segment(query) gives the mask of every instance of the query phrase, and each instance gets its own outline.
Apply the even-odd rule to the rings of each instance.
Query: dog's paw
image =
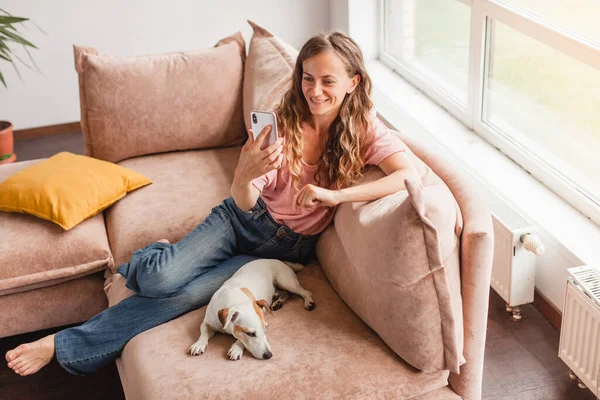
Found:
[[[243,349],[236,345],[233,345],[229,350],[227,354],[231,360],[240,360],[243,354]]]
[[[202,343],[198,341],[197,340],[189,349],[189,353],[194,356],[204,353],[205,349],[206,351],[207,343]]]
[[[310,291],[305,291],[302,295],[302,296],[304,300],[304,306],[306,310],[313,310],[315,307],[315,303],[313,299],[312,294]]]
[[[315,303],[312,299],[311,301],[305,301],[305,309],[310,311],[314,309],[315,307]]]
[[[282,301],[279,299],[278,299],[271,304],[271,309],[274,311],[281,309],[281,308],[283,305],[283,301]]]

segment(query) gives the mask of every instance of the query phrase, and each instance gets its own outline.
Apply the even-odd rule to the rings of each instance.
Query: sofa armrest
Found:
[[[457,202],[463,216],[463,230],[461,238],[461,283],[465,339],[463,353],[467,362],[462,366],[460,375],[450,373],[449,384],[455,392],[465,399],[481,399],[484,356],[490,285],[494,244],[494,236],[491,215],[488,207],[475,188],[473,179],[439,152],[432,151],[425,143],[399,132],[395,132],[418,157],[428,165],[449,187]]]

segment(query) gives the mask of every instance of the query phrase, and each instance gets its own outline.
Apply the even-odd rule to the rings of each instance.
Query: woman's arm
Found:
[[[375,200],[396,192],[406,189],[404,182],[405,178],[411,178],[421,184],[421,180],[416,170],[404,152],[400,152],[391,155],[383,160],[379,165],[380,168],[387,176],[368,183],[338,190],[335,196],[338,203],[358,201],[368,201]]]
[[[384,159],[379,166],[387,176],[372,182],[339,190],[331,190],[322,188],[315,185],[309,184],[305,186],[296,194],[293,202],[295,206],[311,206],[315,205],[334,206],[344,202],[363,201],[369,201],[378,199],[401,190],[405,189],[404,179],[411,178],[422,184],[420,177],[412,164],[404,152],[398,152]]]
[[[235,178],[231,187],[231,193],[234,200],[237,205],[241,210],[246,211],[251,209],[256,203],[260,194],[260,192],[257,188],[253,186],[251,182],[241,182]]]
[[[283,149],[281,138],[261,151],[260,146],[270,132],[272,126],[267,126],[261,132],[255,141],[252,130],[248,130],[248,140],[242,148],[236,169],[235,169],[233,182],[231,188],[232,197],[239,208],[245,211],[250,210],[255,204],[261,192],[252,183],[253,180],[270,172],[279,168],[283,160],[283,156],[281,153]]]

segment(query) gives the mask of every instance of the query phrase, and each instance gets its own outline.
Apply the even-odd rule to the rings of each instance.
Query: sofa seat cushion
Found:
[[[52,285],[96,272],[106,268],[113,268],[114,264],[108,242],[103,215],[99,214],[84,221],[68,231],[53,223],[27,214],[0,212],[0,296]],[[40,161],[34,160],[0,166],[0,181]]]
[[[410,400],[462,400],[464,399],[449,387],[451,386],[445,386],[445,387],[417,396]]]
[[[32,290],[0,296],[1,321],[0,326],[0,338],[61,326],[83,322],[89,319],[103,310],[107,308],[107,301],[103,286],[103,272],[84,276],[50,286]]]
[[[164,237],[172,242],[177,241],[203,221],[213,208],[230,195],[231,183],[241,148],[237,146],[226,148],[166,153],[135,158],[123,161],[119,165],[135,170],[152,180],[153,184],[145,187],[143,191],[133,192],[105,211],[108,234],[116,265],[129,261],[134,251]]]
[[[234,340],[231,336],[218,333],[210,342],[205,353],[199,356],[190,356],[187,352],[189,346],[197,340],[205,311],[205,307],[138,335],[127,344],[117,364],[126,397],[130,399],[259,398],[383,398],[406,399],[447,386],[447,370],[424,374],[409,366],[384,344],[379,337],[350,310],[336,294],[319,266],[310,266],[298,273],[301,284],[313,293],[317,308],[310,312],[305,310],[300,297],[294,296],[279,310],[266,317],[270,325],[268,336],[274,357],[269,360],[257,360],[246,351],[240,361],[230,361],[226,354]]]

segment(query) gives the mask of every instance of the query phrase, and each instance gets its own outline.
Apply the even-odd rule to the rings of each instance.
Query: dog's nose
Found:
[[[263,359],[270,359],[272,357],[272,353],[269,351],[263,354]]]

